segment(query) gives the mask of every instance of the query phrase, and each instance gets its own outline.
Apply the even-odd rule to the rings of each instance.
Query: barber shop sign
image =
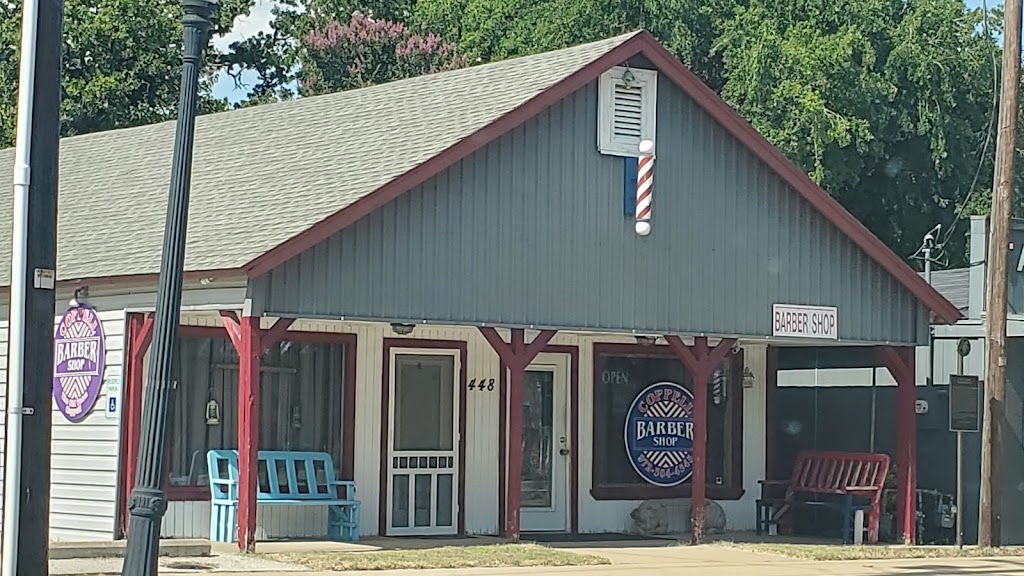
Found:
[[[680,385],[670,382],[659,382],[648,387],[635,398],[627,414],[625,425],[625,440],[627,455],[636,472],[650,484],[666,487],[678,485],[690,479],[693,471],[693,444],[694,430],[693,413],[694,403],[692,393]]]
[[[102,324],[95,311],[87,306],[76,306],[68,309],[61,318],[55,332],[54,347],[53,396],[60,411],[70,422],[78,422],[84,419],[95,404],[100,394],[105,361],[104,335]]]

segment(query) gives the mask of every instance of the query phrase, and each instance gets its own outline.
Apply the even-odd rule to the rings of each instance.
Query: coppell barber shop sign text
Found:
[[[774,304],[772,314],[773,336],[801,338],[838,340],[838,311],[836,307],[807,306],[780,304]]]

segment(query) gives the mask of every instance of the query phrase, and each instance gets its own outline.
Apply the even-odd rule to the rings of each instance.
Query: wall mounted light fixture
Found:
[[[399,323],[391,323],[392,330],[395,334],[402,335],[408,335],[412,333],[415,327],[415,324]]]
[[[755,378],[753,373],[750,368],[745,366],[743,371],[742,384],[744,388],[752,388],[755,383]]]
[[[220,410],[218,402],[213,398],[211,398],[206,405],[206,422],[208,426],[220,425]]]

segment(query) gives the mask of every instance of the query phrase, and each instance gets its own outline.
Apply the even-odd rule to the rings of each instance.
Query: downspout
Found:
[[[24,370],[25,363],[24,350],[27,280],[27,229],[33,107],[39,0],[26,0],[23,4],[15,158],[13,179],[14,191],[14,207],[10,301],[8,356],[9,365],[7,393],[7,431],[4,458],[5,463],[2,547],[2,575],[16,576],[21,488],[21,452],[23,432]]]

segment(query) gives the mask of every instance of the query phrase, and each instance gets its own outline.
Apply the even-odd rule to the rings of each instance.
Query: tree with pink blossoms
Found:
[[[465,67],[468,59],[457,52],[453,45],[443,42],[437,34],[414,31],[403,23],[380,19],[356,12],[346,24],[334,20],[315,28],[302,39],[302,68],[299,74],[299,91],[306,96],[364,87],[410,77]]]

